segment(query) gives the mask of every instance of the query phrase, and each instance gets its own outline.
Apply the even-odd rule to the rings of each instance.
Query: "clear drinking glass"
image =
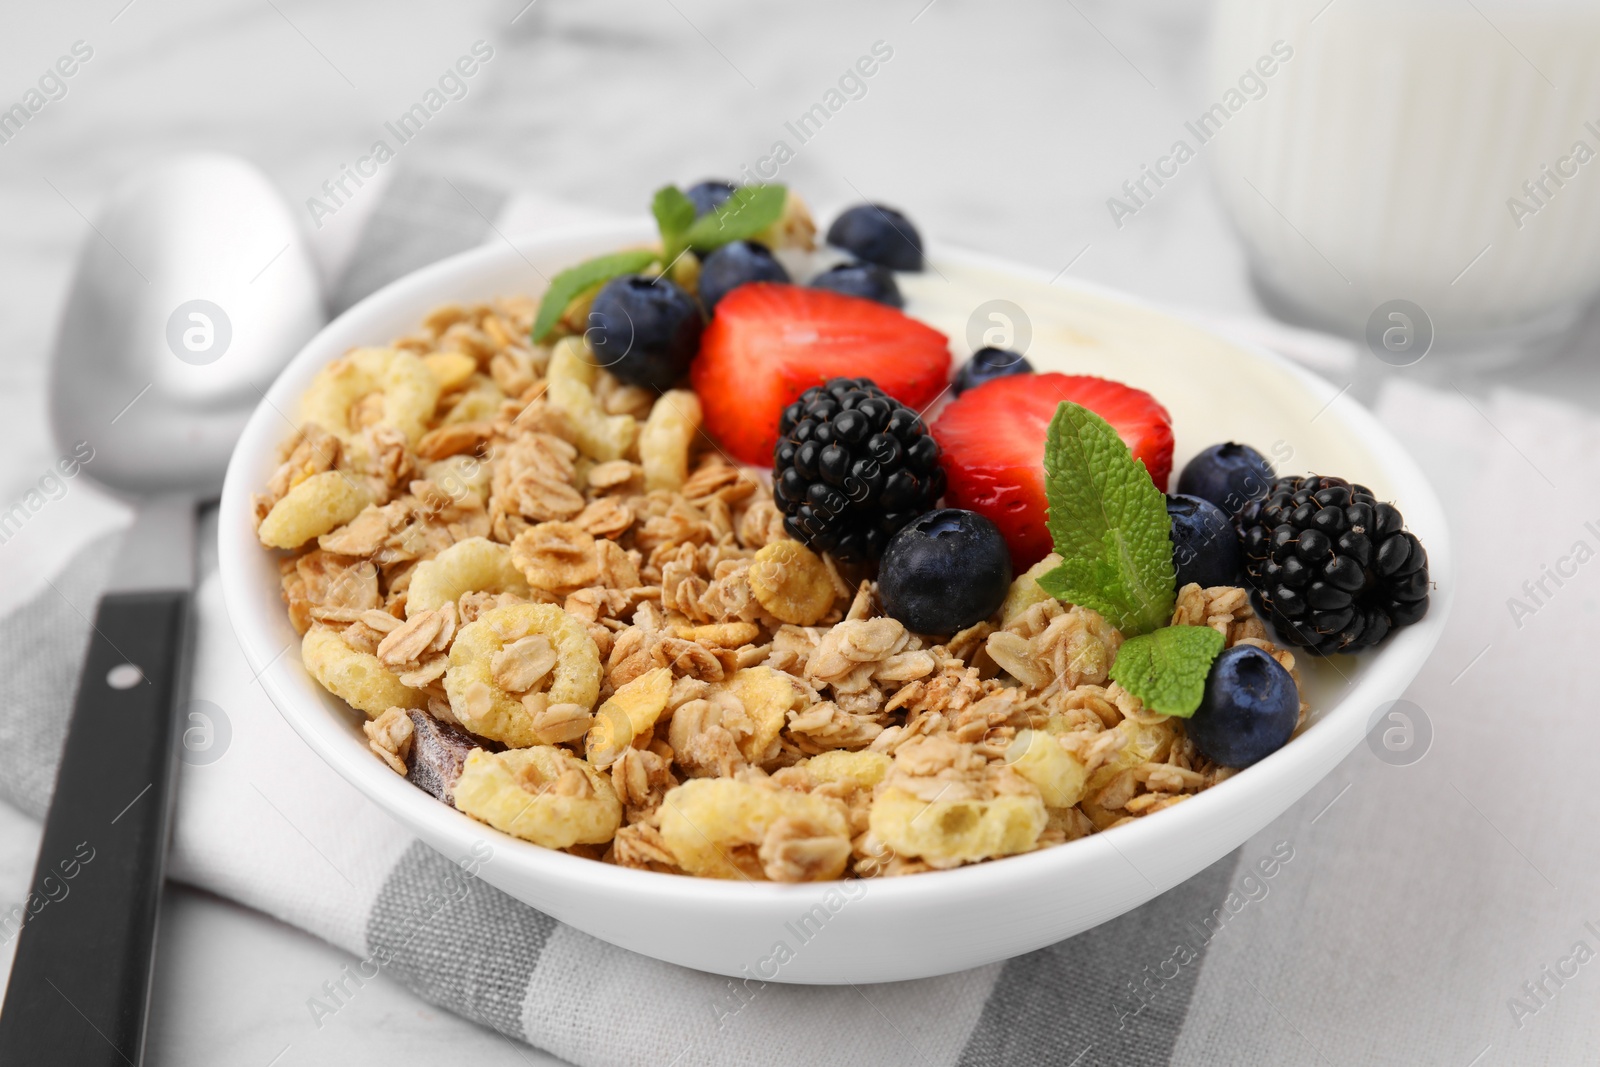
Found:
[[[1190,131],[1210,159],[1217,189],[1246,245],[1258,290],[1275,307],[1343,333],[1398,336],[1427,324],[1439,339],[1463,347],[1523,342],[1562,331],[1600,288],[1600,4],[1592,0],[1456,0],[1216,0],[1206,89],[1216,102]]]

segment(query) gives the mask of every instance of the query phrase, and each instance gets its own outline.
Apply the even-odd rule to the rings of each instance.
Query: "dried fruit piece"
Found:
[[[426,701],[426,695],[419,691],[408,688],[372,654],[356,650],[344,642],[337,631],[321,626],[314,626],[303,636],[301,653],[303,664],[312,677],[327,690],[374,719],[393,706],[408,708],[421,707]]]
[[[413,616],[422,611],[436,609],[446,603],[452,603],[467,592],[509,593],[525,597],[530,591],[524,574],[514,565],[510,549],[480,536],[460,541],[445,549],[432,559],[419,563],[413,572],[406,605],[407,616]]]
[[[693,874],[709,877],[769,880],[768,866],[779,867],[773,873],[786,873],[778,864],[764,863],[760,853],[771,829],[787,818],[808,827],[807,837],[833,839],[834,843],[825,853],[826,862],[806,868],[803,880],[825,880],[840,877],[849,854],[849,819],[844,805],[837,800],[754,783],[722,778],[696,778],[672,789],[665,797],[659,815],[661,835],[681,867]],[[780,839],[793,834],[795,822],[778,827]],[[772,854],[783,843],[779,839],[767,851]]]
[[[651,729],[666,706],[672,689],[671,671],[665,667],[653,669],[621,686],[598,710],[585,741],[587,759],[596,768],[608,768],[637,737]]]
[[[826,565],[820,556],[804,545],[792,540],[781,540],[770,543],[758,551],[748,573],[749,586],[762,607],[781,621],[803,626],[815,625],[832,607],[837,594]]]
[[[475,749],[469,753],[453,789],[456,808],[505,832],[547,848],[562,849],[577,844],[603,844],[611,839],[621,823],[622,806],[605,776],[565,750],[551,746],[541,745],[495,753]]]
[[[535,717],[550,705],[577,704],[588,710],[598,697],[601,671],[598,649],[582,622],[552,604],[514,604],[489,610],[459,630],[452,646],[444,684],[453,714],[464,727],[484,737],[518,748],[540,743]],[[536,633],[550,640],[558,659],[542,701],[533,702],[503,688],[494,678],[493,657],[507,646]]]
[[[413,728],[411,757],[406,777],[413,784],[446,803],[453,803],[453,790],[467,756],[472,750],[481,746],[481,742],[456,726],[442,721],[420,709],[411,709],[407,712]]]
[[[341,471],[330,470],[310,476],[292,487],[268,512],[259,525],[257,533],[262,544],[270,548],[294,549],[350,521],[366,507],[370,500],[367,490]]]

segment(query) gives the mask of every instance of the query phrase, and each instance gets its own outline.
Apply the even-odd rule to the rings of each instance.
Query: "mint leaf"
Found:
[[[1040,586],[1057,598],[1095,610],[1130,638],[1167,625],[1175,604],[1175,573],[1165,497],[1113,428],[1097,414],[1071,401],[1061,402],[1048,430],[1045,460],[1049,529],[1063,564],[1038,579]]]
[[[1142,701],[1146,707],[1163,714],[1186,718],[1191,717],[1203,700],[1205,683],[1213,661],[1222,650],[1225,642],[1221,632],[1206,626],[1169,626],[1124,641],[1117,653],[1109,677]]]
[[[781,218],[788,194],[785,185],[748,185],[737,188],[729,199],[717,207],[714,211],[695,219],[684,234],[685,243],[698,251],[708,251],[738,240],[753,238],[765,231]]]
[[[661,188],[655,193],[652,204],[652,212],[657,222],[663,245],[663,262],[671,264],[686,247],[684,236],[696,220],[694,204],[675,186],[669,185]]]
[[[649,248],[612,253],[582,262],[555,275],[541,300],[531,334],[533,343],[542,343],[553,329],[572,300],[589,288],[621,275],[639,272],[657,261],[659,255]]]

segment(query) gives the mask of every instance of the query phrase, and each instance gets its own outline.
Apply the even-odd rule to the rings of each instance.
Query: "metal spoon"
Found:
[[[185,699],[187,634],[197,505],[218,495],[231,449],[266,385],[324,320],[317,274],[293,217],[263,175],[242,159],[194,153],[138,171],[114,191],[82,249],[56,344],[50,385],[52,424],[62,456],[93,456],[83,472],[138,506],[96,616],[32,886],[42,895],[71,871],[68,895],[32,913],[21,931],[0,1022],[0,1064],[136,1064],[140,1061],[178,747],[178,711]]]

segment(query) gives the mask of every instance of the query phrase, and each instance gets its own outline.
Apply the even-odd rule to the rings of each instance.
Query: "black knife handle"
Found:
[[[0,1063],[6,1067],[136,1065],[140,1062],[176,771],[178,702],[184,697],[188,592],[110,593],[100,602],[28,897],[0,1021]]]

